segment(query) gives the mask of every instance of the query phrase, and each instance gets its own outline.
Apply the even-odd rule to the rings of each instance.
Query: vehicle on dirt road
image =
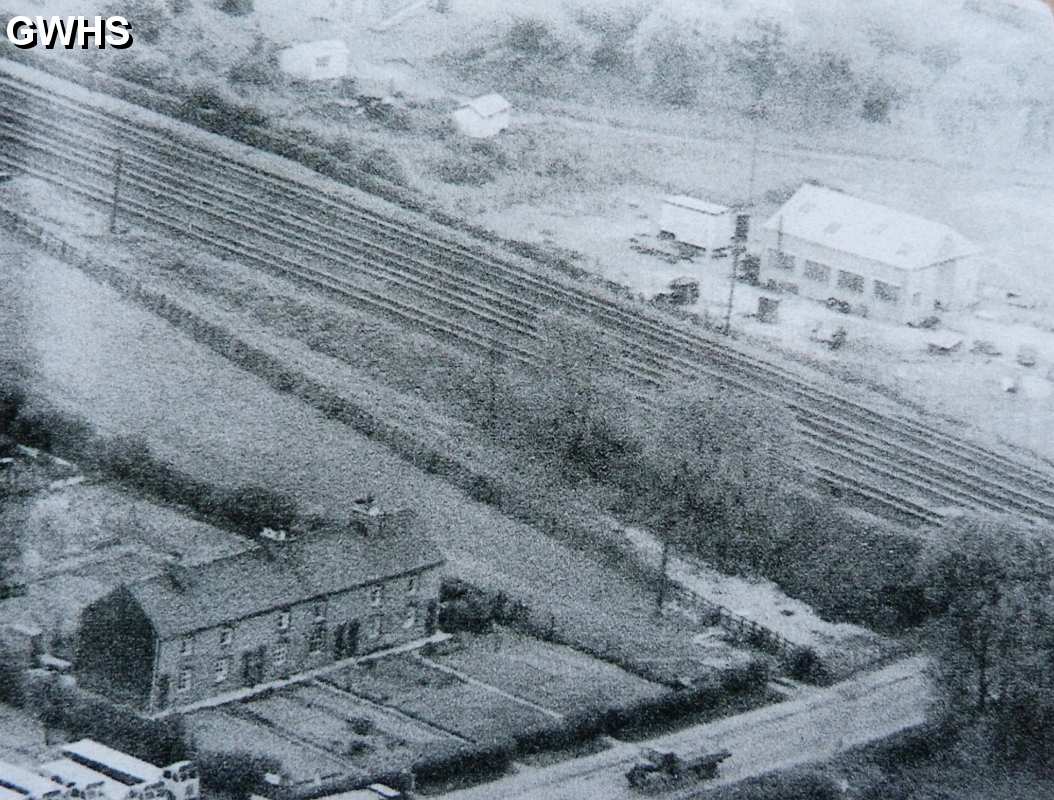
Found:
[[[665,789],[693,781],[706,780],[716,777],[720,763],[731,756],[730,752],[724,750],[689,758],[684,758],[673,752],[650,749],[643,750],[642,757],[626,774],[627,780],[633,788],[644,791]]]

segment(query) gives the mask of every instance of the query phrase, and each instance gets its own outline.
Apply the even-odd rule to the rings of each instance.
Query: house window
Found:
[[[287,609],[279,612],[278,620],[278,624],[277,626],[279,631],[287,631],[290,627],[291,616],[290,611]]]
[[[286,663],[288,651],[288,646],[284,641],[276,644],[273,649],[273,664],[276,669],[279,670],[283,669]]]
[[[185,693],[190,690],[191,678],[191,671],[188,669],[182,669],[179,674],[179,678],[177,684],[177,691],[180,693]]]
[[[874,296],[878,299],[890,303],[899,303],[901,298],[901,290],[899,286],[885,283],[875,279],[873,289]]]
[[[917,306],[921,305],[921,299],[922,297],[921,292],[915,292],[912,296],[912,305]]]
[[[864,284],[865,280],[863,276],[849,271],[840,270],[838,274],[837,284],[838,288],[859,293],[864,292]]]
[[[316,623],[312,628],[309,637],[309,653],[321,653],[326,647],[326,629],[324,623]]]
[[[327,68],[330,66],[332,57],[328,55],[317,57],[315,62],[316,68],[321,69]]]
[[[229,659],[226,657],[221,657],[215,662],[214,673],[214,679],[216,683],[222,683],[227,679],[229,671]]]
[[[806,260],[803,272],[804,277],[809,280],[824,284],[829,284],[831,272],[830,267],[811,260]]]
[[[194,644],[192,639],[188,638],[183,638],[180,643],[180,656],[189,656],[193,655],[194,649]]]
[[[220,646],[224,648],[229,648],[233,641],[233,628],[224,628],[220,630],[219,641]]]
[[[313,606],[314,614],[314,619],[317,621],[321,621],[326,619],[327,605],[323,599],[322,601],[316,601]]]
[[[383,588],[380,584],[375,586],[370,589],[370,605],[376,607],[381,605],[383,594]]]
[[[795,257],[784,252],[769,249],[769,260],[773,267],[779,269],[787,271],[793,271],[795,267]]]

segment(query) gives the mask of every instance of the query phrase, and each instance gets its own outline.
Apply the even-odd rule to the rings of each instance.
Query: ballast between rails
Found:
[[[644,366],[639,362],[646,360],[653,363],[660,364],[665,360],[669,367],[670,355],[669,349],[681,349],[680,347],[670,348],[668,342],[666,352],[651,350],[641,346],[634,339],[624,343],[628,345],[627,349],[631,349],[636,351],[638,358],[637,368]],[[293,182],[288,179],[275,176],[268,176],[268,180],[277,183],[281,183],[283,187],[287,185],[296,186]],[[693,364],[677,359],[681,362],[676,365],[681,368],[679,371],[697,369],[697,364]],[[150,136],[163,142],[166,148],[171,148],[173,144],[170,138],[164,138],[155,133],[151,133]],[[589,302],[596,302],[596,299],[586,293],[572,294],[574,300],[578,301],[582,300],[583,296],[587,297]],[[231,162],[227,159],[216,156],[209,155],[207,156],[217,163],[227,164],[230,163],[235,164],[238,162]],[[323,198],[312,196],[314,200],[322,202],[327,205],[334,206],[333,201],[328,198]],[[112,116],[110,121],[119,123],[123,127],[127,129],[128,124],[117,116]],[[1025,496],[1021,496],[1019,502],[1030,504],[1035,502],[1035,498]],[[458,292],[464,293],[465,287],[472,284],[463,281],[456,286]],[[991,489],[998,492],[1006,493],[1006,487],[992,484]],[[815,409],[809,408],[805,408],[801,410],[805,413],[815,415]],[[553,287],[546,283],[545,288],[550,293],[555,291]],[[836,420],[830,420],[831,425],[840,425],[844,427],[844,423],[840,423]],[[755,381],[761,376],[755,374],[746,376]],[[253,168],[238,166],[245,171],[255,170],[257,172],[262,172]],[[297,190],[307,197],[307,190],[301,187]],[[741,363],[735,365],[737,372],[744,369]],[[566,293],[570,291],[562,287],[555,287],[561,292]],[[529,279],[536,282],[538,279],[534,278],[527,273],[523,273]],[[627,312],[615,306],[611,306],[618,310],[618,313],[623,314]],[[523,291],[522,285],[517,284],[515,288],[519,291]],[[452,247],[444,243],[440,243],[440,247],[447,248]],[[471,313],[478,315],[480,310],[474,308]],[[487,298],[493,300],[493,293],[488,292]],[[474,301],[479,302],[482,298],[478,294]],[[918,454],[918,458],[926,459],[925,454]],[[434,265],[424,265],[433,270],[436,269]],[[405,266],[403,262],[400,262],[399,267],[401,270]],[[338,254],[330,252],[331,257],[338,257]],[[50,95],[47,95],[51,102],[54,102],[54,98]],[[185,232],[184,227],[179,227],[175,229]],[[471,254],[473,258],[479,259],[478,254]],[[701,339],[697,342],[693,343],[697,345],[705,341]],[[756,386],[748,386],[747,388],[752,390],[756,389]],[[430,239],[426,240],[433,245],[436,243]],[[501,298],[502,301],[508,301],[507,296]],[[81,109],[78,113],[83,114],[86,109]],[[674,332],[680,334],[676,329],[670,328]],[[144,190],[149,191],[150,187],[144,187]],[[726,367],[730,368],[733,366],[726,363]],[[721,378],[727,379],[727,376],[720,375]],[[100,117],[107,116],[99,112]],[[200,206],[200,200],[194,206]],[[219,199],[223,196],[218,195],[214,195]],[[636,312],[632,312],[634,317],[637,317]],[[344,209],[342,213],[347,213],[347,209]],[[138,135],[140,133],[138,130],[134,132]],[[640,315],[642,320],[646,318],[642,315]],[[412,235],[420,238],[419,234]],[[346,257],[341,253],[339,257]],[[508,343],[502,341],[503,346]],[[180,147],[188,147],[181,144]],[[200,192],[200,186],[196,188]],[[385,224],[391,226],[390,222]],[[723,351],[721,355],[726,355]],[[932,467],[932,463],[927,465]],[[779,395],[785,397],[785,394]],[[523,298],[519,298],[521,302]],[[505,302],[501,303],[505,306]],[[932,462],[932,458],[928,460]],[[1004,501],[1006,496],[1004,493]],[[780,376],[784,378],[787,376]],[[972,496],[968,494],[967,497]]]

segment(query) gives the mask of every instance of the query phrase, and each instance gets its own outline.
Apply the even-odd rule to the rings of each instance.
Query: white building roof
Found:
[[[766,231],[778,231],[829,248],[900,268],[912,270],[977,253],[977,247],[949,227],[917,216],[833,190],[805,183],[764,225]]]
[[[723,215],[730,211],[729,207],[683,195],[672,195],[664,198],[663,202],[669,204],[712,215]]]
[[[507,100],[499,94],[495,93],[491,93],[473,99],[463,104],[462,108],[469,108],[482,117],[489,117],[509,110],[511,106]]]

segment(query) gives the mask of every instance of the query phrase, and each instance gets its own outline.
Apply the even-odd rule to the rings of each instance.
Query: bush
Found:
[[[280,774],[282,768],[280,763],[272,758],[255,755],[242,751],[199,753],[196,760],[201,779],[203,794],[220,794],[238,800],[247,800],[262,782],[266,773]]]
[[[229,82],[236,84],[248,84],[256,86],[273,86],[279,83],[281,74],[278,65],[276,53],[253,53],[233,65],[228,71],[227,76]]]
[[[540,18],[530,17],[515,20],[506,33],[504,43],[507,48],[516,53],[527,56],[539,56],[550,52],[554,46],[554,35],[548,23]]]
[[[495,176],[489,167],[477,159],[451,157],[438,162],[433,168],[434,175],[444,182],[458,185],[481,186],[494,180]]]
[[[219,6],[220,10],[231,15],[238,16],[247,15],[253,12],[254,8],[254,0],[220,0]]]
[[[383,148],[375,148],[362,157],[357,165],[360,170],[368,174],[374,175],[397,185],[406,186],[408,182],[404,167],[394,154]]]
[[[51,675],[32,678],[26,684],[26,706],[47,726],[60,728],[72,739],[88,737],[151,763],[166,765],[188,758],[189,754],[181,719],[177,718],[158,720],[145,719],[127,709],[58,684]]]
[[[128,20],[134,37],[148,43],[157,43],[165,26],[169,21],[169,8],[160,0],[134,0],[134,2],[119,2],[110,4],[103,12],[103,16],[123,16]]]
[[[727,796],[736,800],[841,800],[844,796],[841,788],[834,779],[821,773],[810,771],[791,771],[768,775],[745,782],[731,792]]]
[[[16,707],[21,707],[25,697],[25,689],[22,672],[11,663],[8,657],[0,661],[0,702]]]

